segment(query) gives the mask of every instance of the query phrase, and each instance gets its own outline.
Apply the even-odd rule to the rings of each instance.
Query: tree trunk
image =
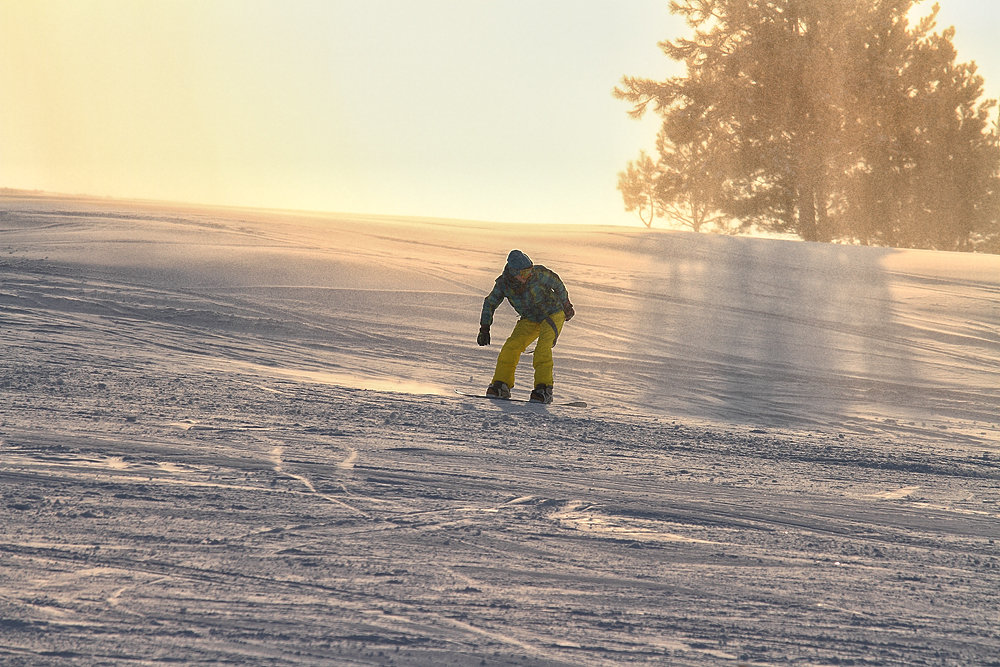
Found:
[[[640,205],[639,211],[639,215],[640,219],[648,229],[651,229],[652,222],[655,217],[655,202],[652,195],[649,195],[649,206],[650,212],[648,222],[643,216],[642,212],[642,208]]]
[[[815,197],[815,191],[812,185],[803,182],[798,185],[797,192],[798,224],[800,237],[806,241],[820,241],[817,225]]]

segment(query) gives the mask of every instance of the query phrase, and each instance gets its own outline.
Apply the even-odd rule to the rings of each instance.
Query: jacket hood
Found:
[[[505,268],[505,273],[512,275],[522,270],[532,267],[533,264],[527,255],[521,251],[515,249],[510,252],[507,258],[507,262]]]

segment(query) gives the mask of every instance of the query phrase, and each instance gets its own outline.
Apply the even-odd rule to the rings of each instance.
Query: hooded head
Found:
[[[512,276],[525,269],[531,268],[533,264],[527,255],[521,251],[515,249],[510,252],[507,258],[507,262],[505,268],[505,273]]]

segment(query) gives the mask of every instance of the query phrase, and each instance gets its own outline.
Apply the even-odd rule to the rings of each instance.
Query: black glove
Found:
[[[575,310],[572,304],[568,300],[564,305],[563,310],[565,317],[565,321],[571,320],[575,315]]]
[[[477,338],[477,342],[479,346],[486,346],[490,345],[490,328],[487,326],[482,326],[479,333]]]

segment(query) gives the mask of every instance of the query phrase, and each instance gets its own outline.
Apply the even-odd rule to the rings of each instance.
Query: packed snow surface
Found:
[[[173,664],[178,663],[400,665],[1000,664],[1000,257],[851,247],[606,227],[528,226],[214,209],[11,195],[0,200],[0,664]],[[544,406],[463,398],[455,390],[482,392],[515,314],[506,304],[497,313],[491,348],[475,345],[482,302],[512,247],[560,274],[577,309],[556,346],[556,404]],[[531,389],[530,355],[523,357],[515,394]],[[583,399],[588,409],[558,404]]]

